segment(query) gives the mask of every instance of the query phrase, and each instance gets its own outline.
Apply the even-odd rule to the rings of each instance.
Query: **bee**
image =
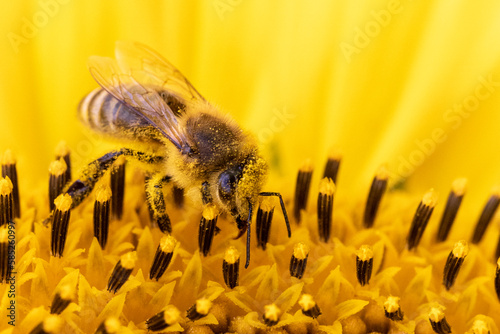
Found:
[[[80,103],[78,113],[83,124],[102,134],[132,144],[141,144],[142,151],[127,147],[107,153],[86,166],[78,179],[69,185],[65,191],[72,198],[74,207],[80,204],[89,194],[97,182],[119,156],[142,163],[150,174],[146,184],[147,200],[153,212],[153,217],[162,232],[170,234],[172,230],[161,189],[164,183],[171,182],[188,193],[200,192],[203,204],[211,203],[222,213],[229,213],[239,229],[238,238],[247,232],[246,257],[246,268],[250,260],[250,243],[252,212],[260,196],[278,196],[290,238],[291,232],[287,214],[282,197],[278,192],[261,192],[268,168],[252,135],[241,128],[238,124],[207,101],[173,65],[152,49],[139,43],[129,42],[117,42],[115,51],[116,59],[95,56],[89,57],[88,66],[91,74],[101,87],[88,94]]]

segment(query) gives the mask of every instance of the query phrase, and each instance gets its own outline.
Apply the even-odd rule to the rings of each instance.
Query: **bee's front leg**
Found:
[[[211,203],[213,203],[213,199],[210,193],[210,186],[208,182],[206,181],[202,183],[201,190],[202,201],[204,205]]]
[[[166,211],[166,207],[163,193],[162,188],[164,183],[169,182],[167,181],[171,178],[160,173],[155,173],[150,176],[146,181],[146,191],[149,207],[152,212],[154,221],[155,221],[162,232],[170,234],[172,230],[170,219]]]

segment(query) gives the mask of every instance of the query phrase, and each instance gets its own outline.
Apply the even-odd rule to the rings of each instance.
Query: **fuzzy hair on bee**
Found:
[[[146,188],[148,205],[153,213],[153,218],[164,233],[172,233],[172,226],[165,207],[162,189],[163,183],[172,182],[187,194],[201,194],[202,204],[214,204],[219,213],[229,213],[239,228],[238,238],[247,232],[246,268],[250,259],[250,227],[254,208],[260,196],[278,196],[290,237],[291,233],[288,217],[281,194],[273,192],[262,192],[268,169],[267,163],[260,153],[254,136],[240,127],[232,118],[207,101],[173,65],[149,47],[136,42],[117,42],[115,52],[116,59],[94,56],[89,59],[88,66],[91,74],[101,87],[88,94],[79,104],[78,113],[81,122],[91,129],[111,138],[120,140],[125,146],[118,150],[110,152],[88,164],[77,180],[67,186],[64,192],[71,196],[74,207],[80,204],[90,193],[97,182],[119,156],[140,162],[148,172]],[[141,143],[140,150],[130,148],[135,143]]]

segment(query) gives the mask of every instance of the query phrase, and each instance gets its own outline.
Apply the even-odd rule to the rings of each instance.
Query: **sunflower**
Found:
[[[0,25],[2,32],[0,147],[3,173],[0,182],[0,297],[0,333],[145,333],[149,331],[200,333],[308,333],[400,333],[499,332],[500,305],[499,232],[496,210],[500,202],[498,173],[500,84],[499,3],[489,1],[466,2],[389,0],[359,4],[346,1],[307,3],[233,0],[142,2],[43,0],[5,3]],[[281,192],[293,233],[288,239],[284,215],[278,200],[260,199],[255,214],[250,266],[245,270],[245,244],[230,218],[198,205],[174,187],[164,188],[173,234],[165,235],[152,223],[144,189],[145,173],[130,163],[114,166],[82,204],[70,211],[71,199],[59,194],[67,179],[76,179],[89,162],[120,146],[120,141],[109,142],[83,127],[76,118],[76,107],[81,98],[97,86],[84,65],[90,55],[112,56],[115,40],[133,40],[149,45],[170,60],[211,103],[230,113],[241,126],[254,134],[271,169],[264,191]]]

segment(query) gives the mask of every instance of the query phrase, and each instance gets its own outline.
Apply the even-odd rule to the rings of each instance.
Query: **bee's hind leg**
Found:
[[[148,204],[150,209],[152,213],[153,219],[156,223],[162,232],[170,234],[172,230],[170,219],[166,211],[166,207],[163,192],[162,190],[163,184],[169,181],[171,178],[160,173],[155,173],[146,178],[146,191]]]
[[[78,206],[91,192],[97,182],[101,179],[105,172],[109,169],[119,156],[123,155],[130,159],[134,159],[146,163],[157,163],[161,161],[163,157],[133,150],[127,148],[123,148],[117,151],[112,151],[93,161],[86,166],[82,172],[78,180],[75,181],[66,188],[63,192],[70,195],[73,201],[72,208]]]
[[[124,153],[120,151],[112,151],[93,161],[85,167],[77,180],[70,184],[64,192],[71,196],[72,202],[72,208],[78,206],[91,192],[97,182],[101,179],[104,174],[111,166],[116,159]]]

